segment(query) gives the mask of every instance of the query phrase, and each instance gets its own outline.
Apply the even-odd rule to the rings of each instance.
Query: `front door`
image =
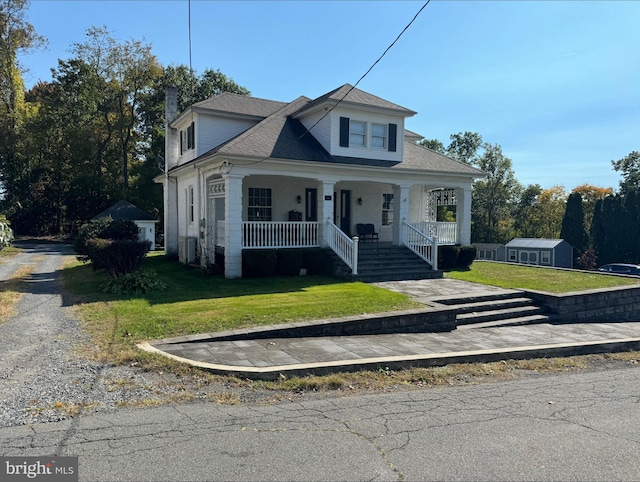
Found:
[[[340,190],[340,203],[339,210],[340,208],[339,225],[340,229],[347,235],[351,238],[351,231],[350,233],[351,223],[350,217],[351,205],[351,190]]]

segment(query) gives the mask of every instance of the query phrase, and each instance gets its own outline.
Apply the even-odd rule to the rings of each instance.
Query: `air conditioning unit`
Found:
[[[179,261],[185,264],[193,263],[196,259],[197,241],[196,237],[179,236],[178,247],[178,253]]]

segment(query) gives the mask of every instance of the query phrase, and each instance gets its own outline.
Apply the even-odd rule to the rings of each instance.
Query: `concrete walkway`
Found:
[[[250,339],[227,341],[219,340],[226,333],[215,333],[166,339],[138,345],[145,350],[159,353],[184,362],[216,372],[258,378],[273,378],[283,375],[325,374],[334,371],[438,365],[460,362],[487,361],[514,358],[530,358],[640,349],[640,320],[636,322],[614,323],[540,324],[479,329],[469,325],[447,333],[410,333],[375,335]],[[405,293],[421,303],[436,306],[438,299],[512,291],[449,279],[376,283],[379,287]]]

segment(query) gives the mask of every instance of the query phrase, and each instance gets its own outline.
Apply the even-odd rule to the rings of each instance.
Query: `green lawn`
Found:
[[[446,273],[445,277],[507,288],[536,290],[554,293],[561,293],[594,289],[636,284],[640,283],[640,278],[630,278],[605,275],[595,272],[591,273],[575,271],[523,266],[513,264],[486,262],[474,262],[469,270],[463,271],[453,271]]]
[[[145,262],[143,268],[155,270],[168,288],[163,292],[125,297],[100,293],[99,287],[106,279],[105,273],[93,271],[90,265],[72,264],[64,269],[65,286],[73,295],[73,303],[78,305],[83,317],[92,326],[113,340],[123,337],[133,341],[226,330],[241,327],[407,309],[421,306],[403,295],[358,282],[344,282],[332,278],[311,276],[227,280],[218,276],[208,276],[198,269],[189,269],[176,262],[167,262],[163,255],[153,254]]]

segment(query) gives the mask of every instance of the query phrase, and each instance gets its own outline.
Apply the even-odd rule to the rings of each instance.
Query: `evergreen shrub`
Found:
[[[242,254],[243,260],[243,277],[266,277],[273,276],[275,272],[277,261],[277,251],[269,248],[264,250],[243,250]]]
[[[327,249],[319,248],[302,249],[303,255],[302,268],[306,269],[309,275],[331,275],[331,258]]]
[[[477,250],[475,246],[461,246],[460,249],[456,265],[456,268],[461,269],[469,269],[471,265],[476,258]]]
[[[132,221],[114,220],[110,218],[104,218],[94,222],[88,223],[81,226],[74,240],[74,249],[78,255],[77,259],[84,262],[89,261],[88,243],[89,239],[98,238],[116,240],[129,240],[134,241],[138,240],[138,226]]]
[[[133,241],[125,239],[113,239],[92,238],[87,241],[88,257],[93,265],[94,269],[104,269],[110,277],[114,279],[133,272],[139,268],[151,245],[150,241]]]
[[[444,245],[446,246],[438,246],[438,269],[443,270],[449,270],[453,269],[457,266],[457,262],[460,250],[460,247],[456,246]]]
[[[277,275],[290,276],[299,276],[301,268],[303,267],[303,249],[279,249],[277,252],[277,258],[275,271]]]

